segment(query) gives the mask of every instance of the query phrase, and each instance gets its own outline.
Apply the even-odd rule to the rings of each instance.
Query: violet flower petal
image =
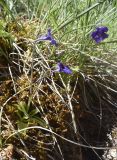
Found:
[[[58,72],[63,72],[67,74],[72,74],[72,70],[67,66],[66,67],[63,63],[59,62],[58,61],[57,68],[55,71]]]
[[[42,36],[36,40],[36,42],[41,41],[47,41],[45,40],[50,41],[51,44],[57,46],[57,44],[56,40],[52,37],[51,30],[52,29],[48,29],[47,34]]]
[[[95,41],[96,43],[100,43],[102,41],[106,38],[108,38],[108,34],[104,32],[107,32],[108,30],[108,28],[106,27],[101,26],[103,27],[98,27],[97,26],[96,31],[92,32],[91,37],[92,35],[92,37]]]

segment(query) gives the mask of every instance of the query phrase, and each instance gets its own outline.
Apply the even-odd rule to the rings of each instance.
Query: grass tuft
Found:
[[[115,149],[115,147],[110,145],[108,138],[108,134],[113,133],[113,129],[116,124],[117,116],[117,104],[116,100],[117,88],[117,64],[116,47],[117,39],[116,30],[117,4],[116,0],[111,1],[109,0],[101,1],[87,0],[83,1],[75,0],[74,1],[68,0],[51,0],[47,1],[39,0],[23,0],[19,1],[9,0],[0,1],[0,156],[3,159],[32,159],[47,160],[51,159],[62,160],[71,159],[76,160],[91,159],[90,156],[94,156],[94,159],[102,159],[103,151],[106,150]],[[109,37],[97,45],[90,35],[96,28],[102,26],[108,27],[108,31]],[[66,66],[70,67],[72,74],[67,74],[63,72],[55,72],[57,65],[60,61]],[[47,40],[40,41],[39,38],[46,35],[49,28],[52,30],[52,36]],[[57,47],[50,43],[54,39],[58,43]]]

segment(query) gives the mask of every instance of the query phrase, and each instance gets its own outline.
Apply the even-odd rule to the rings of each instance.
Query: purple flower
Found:
[[[106,33],[108,30],[108,28],[103,26],[102,27],[98,27],[97,26],[96,31],[92,32],[91,37],[92,35],[92,37],[95,41],[96,43],[100,43],[102,41],[106,38],[108,38],[108,34]]]
[[[67,74],[72,74],[72,70],[67,66],[60,62],[58,62],[57,66],[57,70],[56,68],[55,72],[63,72]]]
[[[36,40],[36,42],[39,41],[50,41],[51,44],[57,46],[57,44],[56,40],[52,37],[51,30],[52,29],[48,29],[48,30],[47,34],[42,36]]]

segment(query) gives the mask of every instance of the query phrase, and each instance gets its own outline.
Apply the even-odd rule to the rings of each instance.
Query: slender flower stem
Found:
[[[67,94],[69,105],[72,118],[73,128],[74,128],[74,132],[77,133],[77,127],[75,119],[75,115],[73,110],[73,106],[71,102],[71,99],[69,94]]]

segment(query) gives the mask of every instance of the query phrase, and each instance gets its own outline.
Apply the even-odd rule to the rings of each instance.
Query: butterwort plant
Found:
[[[53,71],[56,72],[62,72],[68,74],[72,74],[72,70],[67,66],[62,63],[63,62],[58,62],[57,65],[57,69]]]
[[[53,37],[51,31],[51,29],[48,29],[47,32],[47,34],[43,35],[36,40],[35,39],[36,42],[45,41],[50,41],[50,44],[57,46],[58,45],[56,41]]]
[[[109,29],[105,26],[100,26],[102,27],[97,27],[95,31],[91,33],[91,36],[93,40],[95,40],[96,43],[99,43],[105,39],[108,38],[109,35],[107,34],[108,30]]]

